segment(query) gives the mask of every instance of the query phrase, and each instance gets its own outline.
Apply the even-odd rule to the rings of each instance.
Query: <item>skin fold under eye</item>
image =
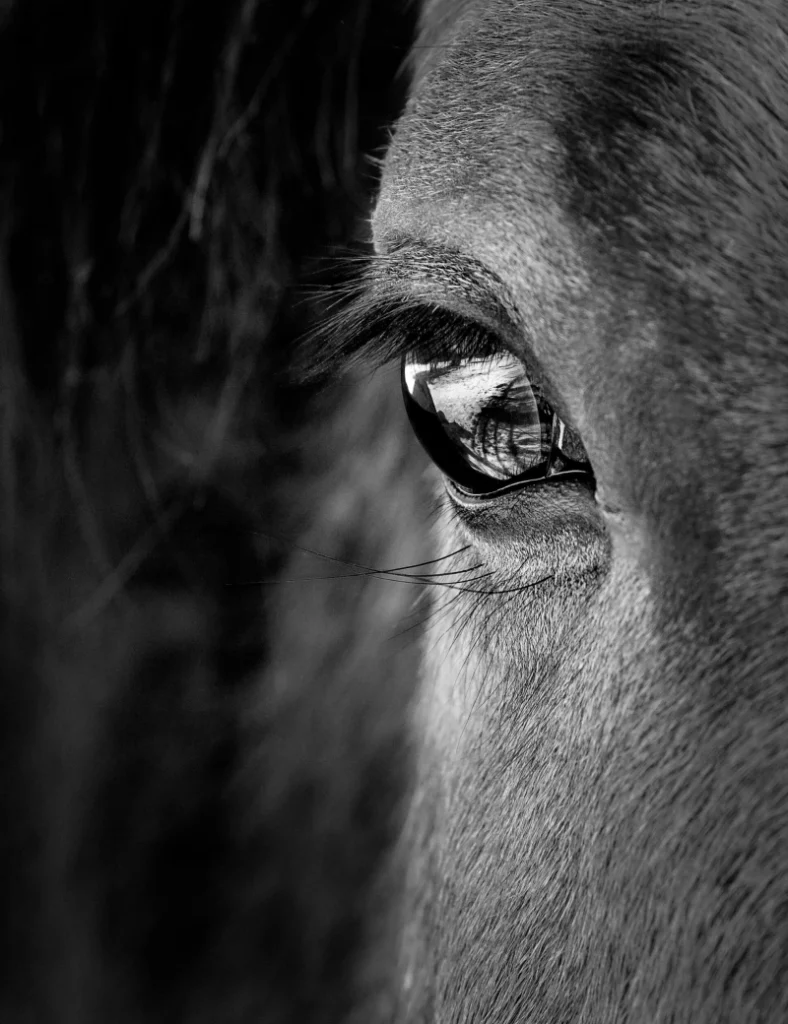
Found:
[[[543,396],[537,384],[530,379],[522,362],[510,352],[502,351],[478,357],[446,359],[424,359],[415,351],[404,356],[402,364],[402,385],[405,404],[415,434],[435,464],[461,491],[475,495],[491,496],[513,488],[560,478],[593,479],[591,467],[580,439],[562,421]]]

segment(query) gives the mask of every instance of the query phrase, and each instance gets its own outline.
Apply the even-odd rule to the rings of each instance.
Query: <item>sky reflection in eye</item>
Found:
[[[446,437],[473,469],[493,479],[504,481],[528,471],[549,456],[553,415],[546,403],[541,402],[520,361],[510,353],[502,352],[491,356],[461,360],[420,362],[417,358],[405,361],[403,372],[405,387],[412,400],[437,421]]]

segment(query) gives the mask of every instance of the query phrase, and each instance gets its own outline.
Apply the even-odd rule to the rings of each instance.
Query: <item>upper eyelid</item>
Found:
[[[539,387],[546,399],[566,422],[571,422],[560,394],[535,357],[521,345],[512,344],[506,337],[491,331],[483,324],[442,307],[417,305],[406,305],[398,310],[386,310],[368,323],[368,337],[360,344],[360,351],[378,365],[401,360],[409,353],[418,351],[424,360],[477,358],[499,351],[508,351],[521,362],[529,379]]]
[[[419,351],[425,359],[435,360],[449,358],[457,359],[480,356],[509,346],[501,344],[500,340],[482,325],[464,317],[458,317],[453,311],[434,307],[417,306],[409,309],[401,318],[395,320],[388,332],[393,357],[397,358],[415,350]]]
[[[473,334],[496,340],[494,347],[507,349],[522,359],[525,348],[525,363],[537,362],[528,358],[531,348],[524,325],[520,323],[506,286],[485,265],[464,253],[406,237],[389,236],[385,253],[374,256],[366,276],[366,288],[348,317],[341,316],[339,327],[351,335],[349,347],[350,352],[361,352],[379,364],[397,358],[413,345],[413,337],[421,341],[426,330],[434,331],[452,321],[453,330],[460,331],[461,344],[456,346],[446,339],[438,348],[445,352],[457,347],[473,349]]]
[[[571,422],[566,405],[555,385],[522,337],[515,339],[508,333],[500,333],[485,322],[466,315],[458,315],[456,310],[435,304],[428,305],[404,300],[401,305],[391,302],[375,307],[367,307],[363,325],[350,346],[353,351],[378,365],[401,360],[408,353],[418,350],[425,359],[482,357],[495,351],[507,351],[521,361],[529,378],[538,384],[546,398],[566,421]]]
[[[373,288],[393,296],[399,296],[403,301],[423,305],[434,304],[481,323],[498,335],[519,335],[523,327],[508,288],[492,271],[481,262],[460,251],[404,237],[389,239],[387,252],[374,258],[371,277]]]
[[[465,253],[405,236],[388,236],[385,251],[373,257],[367,277],[367,288],[354,311],[349,350],[379,365],[400,359],[419,344],[424,348],[424,335],[439,328],[443,336],[435,345],[434,353],[455,354],[489,351],[494,348],[507,350],[523,362],[528,376],[540,386],[546,398],[567,423],[573,421],[559,388],[536,357],[529,331],[506,285],[484,264]],[[476,345],[474,335],[481,340]]]

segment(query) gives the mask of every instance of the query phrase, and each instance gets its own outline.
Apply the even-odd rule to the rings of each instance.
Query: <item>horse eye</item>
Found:
[[[561,420],[528,376],[522,362],[506,351],[489,356],[445,361],[420,359],[417,352],[405,355],[402,365],[402,387],[407,412],[415,434],[436,466],[462,490],[473,495],[491,495],[517,487],[562,477],[593,481],[593,472],[580,439]]]

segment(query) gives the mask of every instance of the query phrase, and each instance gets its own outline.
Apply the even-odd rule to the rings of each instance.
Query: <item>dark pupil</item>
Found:
[[[406,407],[415,433],[436,465],[462,489],[477,494],[488,494],[518,484],[540,481],[559,476],[590,477],[591,469],[579,439],[567,429],[526,374],[523,364],[513,355],[503,352],[488,357],[451,361],[420,361],[416,353],[403,359],[402,381]]]

